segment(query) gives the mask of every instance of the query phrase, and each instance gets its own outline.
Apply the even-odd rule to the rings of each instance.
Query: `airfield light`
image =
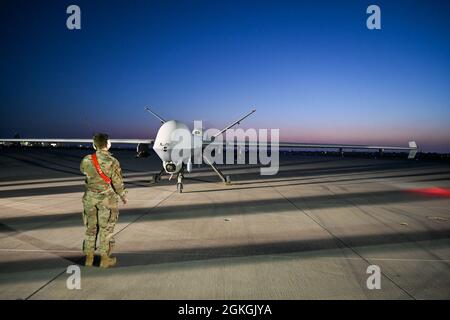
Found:
[[[413,189],[409,189],[408,192],[411,192],[419,194],[428,196],[432,196],[445,197],[450,198],[450,189],[438,187],[432,187],[430,188],[423,188]]]

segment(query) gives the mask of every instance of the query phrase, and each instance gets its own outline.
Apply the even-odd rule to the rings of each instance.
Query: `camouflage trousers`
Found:
[[[86,228],[85,239],[83,242],[83,250],[85,254],[92,252],[98,249],[100,253],[110,255],[115,243],[113,236],[115,225],[118,219],[119,212],[118,209],[118,198],[116,194],[108,195],[101,195],[87,191],[83,197],[83,204],[84,208],[83,215],[83,221]],[[98,237],[100,246],[96,247]]]

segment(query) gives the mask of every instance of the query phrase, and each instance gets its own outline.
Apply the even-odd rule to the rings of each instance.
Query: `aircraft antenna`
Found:
[[[161,117],[151,110],[151,109],[147,107],[144,109],[160,120],[160,121],[163,125],[166,121]]]
[[[253,109],[253,110],[238,120],[232,123],[223,129],[212,137],[214,139],[221,134],[234,126],[240,124],[240,122],[247,118],[248,117],[255,112],[256,112],[256,109]]]

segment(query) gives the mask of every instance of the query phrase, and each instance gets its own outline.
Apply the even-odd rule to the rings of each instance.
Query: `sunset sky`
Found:
[[[164,118],[184,121],[191,125],[194,120],[203,120],[206,127],[222,127],[255,107],[258,111],[242,124],[242,128],[280,128],[282,141],[403,145],[415,139],[423,151],[450,152],[450,2],[446,1],[232,1],[77,1],[2,1],[0,13],[1,48],[0,53],[0,137],[12,137],[16,131],[23,137],[42,137],[89,138],[95,130],[107,132],[114,138],[141,138],[154,137],[160,123],[143,110],[148,105]],[[75,3],[81,7],[81,30],[67,30],[66,25],[66,7]],[[372,3],[381,7],[381,30],[368,30],[366,26],[366,9]]]

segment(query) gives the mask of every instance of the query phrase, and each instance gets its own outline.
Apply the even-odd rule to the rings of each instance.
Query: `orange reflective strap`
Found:
[[[95,152],[93,155],[92,153],[92,162],[97,172],[100,176],[106,183],[111,184],[111,179],[103,173],[103,172],[100,166]]]

